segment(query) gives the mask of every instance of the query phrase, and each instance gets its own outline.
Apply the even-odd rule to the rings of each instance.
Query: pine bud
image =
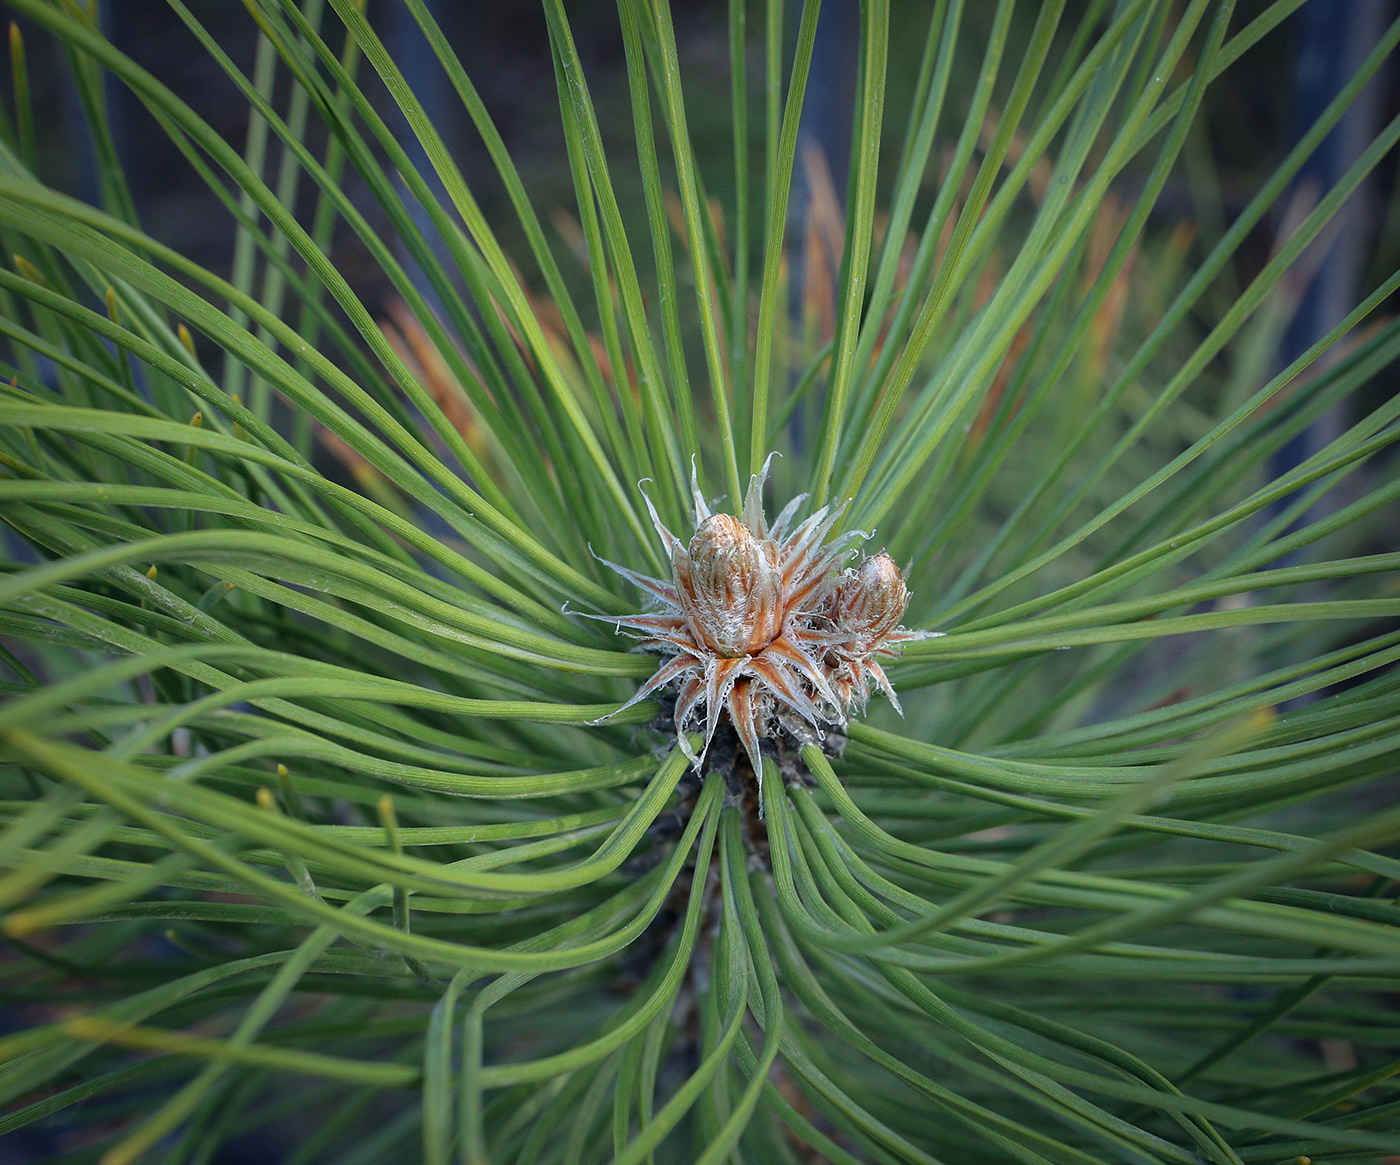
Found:
[[[696,631],[717,654],[731,658],[759,651],[773,640],[781,628],[782,610],[779,573],[773,560],[772,544],[755,536],[745,525],[731,515],[717,514],[702,522],[689,544],[690,586],[681,588],[694,603],[690,615]]]
[[[901,572],[889,555],[882,553],[864,561],[857,570],[848,572],[837,590],[834,601],[834,620],[839,628],[858,640],[869,643],[880,640],[897,627],[905,612],[910,597]]]

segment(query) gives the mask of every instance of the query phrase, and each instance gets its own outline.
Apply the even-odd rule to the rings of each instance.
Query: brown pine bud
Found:
[[[756,537],[743,523],[728,514],[716,514],[702,523],[689,544],[689,586],[680,586],[696,631],[717,654],[731,658],[759,651],[773,640],[781,626],[782,610],[779,573],[773,560],[771,544]]]
[[[863,561],[857,570],[849,571],[837,590],[834,601],[834,620],[839,628],[862,642],[873,643],[883,638],[897,627],[905,612],[910,597],[901,572],[889,555],[882,553]]]

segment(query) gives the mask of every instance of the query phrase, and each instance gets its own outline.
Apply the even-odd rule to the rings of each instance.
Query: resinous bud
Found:
[[[844,631],[864,641],[871,642],[881,639],[897,628],[906,610],[910,596],[901,572],[889,555],[882,553],[865,560],[855,571],[849,571],[836,592],[834,603],[835,622]]]
[[[776,637],[782,625],[781,581],[770,542],[757,538],[743,523],[731,515],[719,514],[706,519],[696,531],[688,547],[692,608],[689,612],[695,628],[711,648],[727,658],[758,652]]]

